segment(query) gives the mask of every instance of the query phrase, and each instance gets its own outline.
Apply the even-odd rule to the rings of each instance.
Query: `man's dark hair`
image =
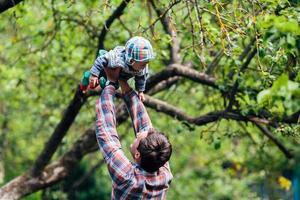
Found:
[[[147,137],[146,137],[142,139],[141,140],[137,149],[139,152],[141,157],[141,161],[140,164],[143,169],[148,172],[155,172],[169,160],[172,152],[172,147],[166,136],[162,133],[154,129],[149,129]]]

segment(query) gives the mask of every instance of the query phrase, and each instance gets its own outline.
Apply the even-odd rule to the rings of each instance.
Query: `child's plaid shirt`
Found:
[[[173,177],[169,167],[168,162],[156,172],[150,173],[143,170],[138,164],[130,162],[126,156],[125,156],[120,143],[116,129],[115,107],[114,106],[113,101],[115,93],[115,87],[108,85],[110,86],[105,87],[96,105],[96,114],[97,118],[96,123],[96,135],[99,146],[109,170],[110,175],[112,179],[112,199],[121,200],[126,199],[130,200],[137,199],[165,199],[168,188]],[[134,129],[137,134],[140,132],[145,131],[152,127],[151,121],[143,104],[139,99],[136,93],[132,91],[124,97],[128,109],[133,122]]]

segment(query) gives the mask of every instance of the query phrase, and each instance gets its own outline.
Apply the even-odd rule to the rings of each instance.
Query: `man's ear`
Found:
[[[136,153],[134,155],[135,160],[140,160],[140,154],[137,150]]]

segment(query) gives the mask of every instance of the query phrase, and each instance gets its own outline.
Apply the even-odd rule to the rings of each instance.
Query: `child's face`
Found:
[[[145,62],[133,61],[132,66],[133,69],[137,71],[139,71],[143,69],[147,66],[148,62]]]

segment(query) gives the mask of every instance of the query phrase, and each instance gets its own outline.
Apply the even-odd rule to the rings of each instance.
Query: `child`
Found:
[[[145,86],[148,73],[148,62],[154,58],[154,55],[152,47],[149,41],[145,38],[136,36],[128,40],[125,46],[117,46],[112,50],[103,55],[98,57],[95,62],[90,71],[91,75],[89,81],[91,87],[93,88],[99,84],[99,78],[105,76],[104,68],[122,68],[118,79],[127,81],[129,79],[133,77],[135,78],[135,87],[138,92],[138,96],[143,102],[145,98],[143,93],[145,89]]]

